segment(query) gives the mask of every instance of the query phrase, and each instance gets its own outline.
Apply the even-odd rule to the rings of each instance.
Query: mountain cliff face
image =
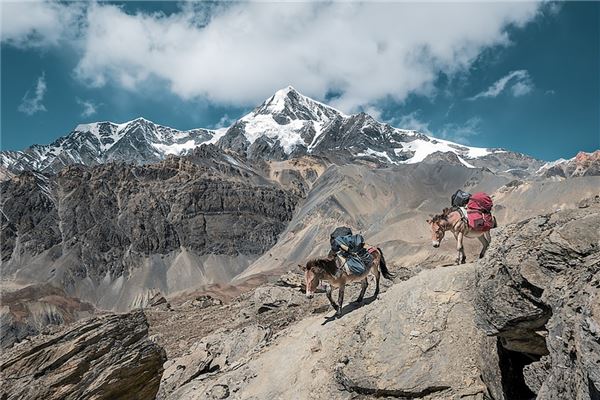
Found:
[[[245,159],[223,153],[213,146],[203,146],[187,157],[171,157],[159,163],[141,166],[118,163],[110,163],[94,167],[68,166],[55,175],[27,172],[1,184],[3,275],[19,281],[49,281],[73,294],[106,308],[127,308],[140,300],[135,297],[144,295],[144,290],[155,287],[166,293],[205,283],[228,280],[273,245],[291,217],[299,196],[291,190],[263,177]]]

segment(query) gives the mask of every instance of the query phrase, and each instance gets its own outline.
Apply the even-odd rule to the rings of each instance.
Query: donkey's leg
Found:
[[[456,265],[463,264],[466,260],[466,256],[464,252],[463,242],[464,234],[462,233],[458,233],[457,236],[457,247],[458,255],[456,261]]]
[[[342,284],[339,289],[338,302],[338,304],[337,315],[341,317],[342,316],[343,300],[344,296],[345,284]]]
[[[479,255],[480,260],[482,258],[483,258],[487,249],[489,244],[487,238],[484,236],[486,235],[482,235],[478,237],[478,239],[481,243],[482,245],[482,249]]]
[[[484,256],[491,243],[491,236],[490,231],[486,231],[484,234],[484,236],[486,240],[487,244],[485,247],[486,248],[482,250],[482,256]]]
[[[380,290],[380,278],[381,274],[379,268],[376,268],[374,272],[376,284],[376,286],[374,294],[374,298],[377,298],[378,295]]]
[[[492,240],[491,239],[491,235],[490,231],[486,231],[485,234],[484,234],[488,243],[488,247],[490,245]]]
[[[355,302],[359,303],[363,301],[364,295],[367,289],[368,285],[368,274],[361,282],[361,290],[359,295]]]
[[[326,295],[331,304],[336,311],[338,311],[338,306],[335,302],[332,297],[332,287],[329,283],[326,287]]]

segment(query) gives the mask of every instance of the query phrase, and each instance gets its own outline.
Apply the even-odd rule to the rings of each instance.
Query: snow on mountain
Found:
[[[0,152],[0,165],[13,171],[32,170],[54,172],[66,165],[77,163],[92,165],[112,161],[123,161],[141,163],[153,162],[163,159],[170,154],[178,155],[190,150],[211,139],[215,136],[215,131],[200,129],[181,131],[168,127],[156,124],[143,118],[139,118],[119,124],[107,121],[77,125],[71,133],[58,139],[49,145],[34,145],[23,151]]]
[[[446,140],[436,139],[427,136],[427,139],[423,138],[418,138],[412,141],[403,144],[401,148],[393,149],[396,151],[404,151],[408,150],[413,152],[413,156],[399,163],[411,164],[423,161],[426,157],[436,152],[451,152],[457,154],[459,157],[462,156],[468,159],[483,157],[494,152],[500,152],[503,150],[492,150],[484,148],[471,147],[457,144]],[[462,160],[464,165],[464,160]]]
[[[224,148],[233,148],[255,158],[285,158],[301,154],[320,154],[340,150],[349,151],[353,157],[374,158],[387,163],[397,164],[421,162],[430,155],[439,152],[451,152],[461,157],[462,164],[473,167],[467,160],[502,152],[502,150],[479,148],[460,145],[449,141],[437,139],[415,131],[396,128],[376,120],[368,114],[363,113],[347,115],[331,107],[304,96],[290,86],[278,91],[257,108],[237,121],[218,142]]]
[[[183,131],[156,124],[143,118],[139,118],[124,123],[100,122],[79,125],[68,135],[60,138],[50,145],[34,145],[24,151],[16,152],[0,152],[0,165],[14,172],[30,169],[53,172],[68,164],[79,163],[90,165],[116,160],[139,163],[146,163],[158,161],[171,154],[178,155],[185,154],[203,143],[212,143],[222,148],[245,154],[249,158],[281,160],[306,154],[327,155],[374,160],[388,164],[411,164],[421,162],[437,154],[452,153],[458,157],[453,159],[470,168],[485,167],[500,171],[515,169],[526,173],[534,172],[542,163],[524,155],[503,150],[472,147],[434,138],[414,130],[401,129],[378,121],[366,113],[347,115],[336,109],[305,96],[290,86],[278,91],[259,106],[229,127],[216,130],[198,129]]]
[[[263,136],[270,139],[278,141],[286,154],[291,154],[296,147],[301,146],[310,149],[323,131],[324,127],[334,119],[344,115],[340,111],[302,95],[290,86],[278,91],[253,111],[240,119],[233,125],[237,128],[242,127],[245,137],[249,144],[253,144],[258,139]]]

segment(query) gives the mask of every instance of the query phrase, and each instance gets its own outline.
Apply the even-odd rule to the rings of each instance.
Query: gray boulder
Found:
[[[498,343],[489,342],[491,348],[499,348],[499,361],[497,365],[489,364],[486,369],[499,369],[502,380],[490,384],[507,399],[531,397],[537,395],[537,399],[576,399],[589,400],[600,399],[600,208],[596,202],[584,209],[567,210],[533,218],[501,228],[494,236],[495,242],[478,270],[476,305],[478,324],[488,334],[498,338]]]

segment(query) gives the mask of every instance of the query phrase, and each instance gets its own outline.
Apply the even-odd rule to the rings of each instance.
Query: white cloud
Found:
[[[445,124],[440,130],[438,134],[440,136],[444,139],[455,141],[464,144],[469,144],[471,138],[480,134],[480,132],[482,121],[480,117],[471,117],[464,124],[451,123]]]
[[[516,97],[522,96],[531,92],[534,87],[530,76],[527,70],[515,70],[517,71],[512,71],[498,80],[486,90],[471,97],[467,100],[475,100],[481,98],[492,98],[496,97],[506,90],[510,89],[511,93]]]
[[[77,98],[76,97],[76,101],[78,105],[82,106],[82,110],[81,115],[83,117],[88,117],[93,115],[97,113],[97,108],[100,106],[90,101],[92,100],[84,100]]]
[[[78,34],[80,28],[79,21],[84,10],[83,3],[73,2],[69,4],[55,2],[37,1],[0,1],[1,13],[1,25],[0,30],[2,42],[21,48],[34,47],[43,47],[56,45],[63,39],[74,39]]]
[[[513,95],[513,96],[517,97],[525,95],[529,93],[533,90],[533,84],[529,80],[527,81],[521,81],[517,82],[512,86],[511,91]]]
[[[39,76],[35,85],[35,89],[33,94],[28,90],[23,97],[21,103],[18,108],[18,111],[22,112],[30,116],[38,112],[43,111],[47,111],[43,103],[42,104],[47,88],[44,72],[40,77]]]
[[[213,129],[217,129],[224,128],[231,126],[235,121],[235,119],[231,118],[226,114],[220,118],[220,119],[213,127]]]
[[[111,83],[136,91],[150,83],[163,83],[172,92],[184,99],[203,98],[214,103],[241,106],[253,105],[265,99],[278,89],[291,84],[305,94],[321,100],[329,93],[339,93],[333,105],[347,112],[355,111],[386,97],[402,101],[410,94],[431,95],[435,93],[434,82],[440,72],[450,75],[465,72],[484,49],[493,46],[510,44],[506,31],[509,26],[522,26],[533,19],[540,8],[539,4],[527,2],[436,3],[381,2],[367,3],[348,2],[234,2],[214,8],[208,15],[205,7],[185,5],[177,12],[167,15],[159,13],[128,14],[122,8],[106,3],[96,3],[86,6],[84,22],[75,30],[78,40],[70,39],[81,56],[75,72],[81,80],[95,87]],[[19,29],[11,28],[12,42],[19,43],[28,32],[45,30],[50,33],[50,44],[69,34],[64,30],[42,29],[22,21]],[[80,7],[70,14],[81,13]],[[76,7],[70,3],[64,7]],[[13,17],[4,15],[3,20]]]
[[[381,109],[373,105],[366,105],[364,106],[363,106],[361,111],[369,115],[378,121],[382,121],[382,113]]]
[[[429,123],[424,121],[420,120],[419,115],[419,110],[410,113],[397,118],[392,119],[389,123],[400,128],[405,129],[416,130],[422,133],[431,134],[429,127]]]
[[[307,95],[323,100],[328,92],[342,93],[332,104],[348,113],[387,96],[402,101],[409,93],[432,94],[433,83],[440,71],[450,74],[466,70],[485,47],[496,45],[507,45],[508,40],[505,30],[509,24],[521,26],[534,17],[538,5],[530,3],[479,3],[455,4],[299,2],[295,3],[246,3],[242,2],[219,10],[202,26],[197,25],[197,14],[189,9],[171,15],[143,14],[130,15],[113,5],[94,5],[88,12],[88,27],[83,43],[84,52],[76,71],[79,77],[97,87],[112,81],[133,90],[154,79],[166,82],[171,91],[183,98],[204,97],[216,103],[242,105],[253,105],[269,96],[276,90],[291,84]]]

